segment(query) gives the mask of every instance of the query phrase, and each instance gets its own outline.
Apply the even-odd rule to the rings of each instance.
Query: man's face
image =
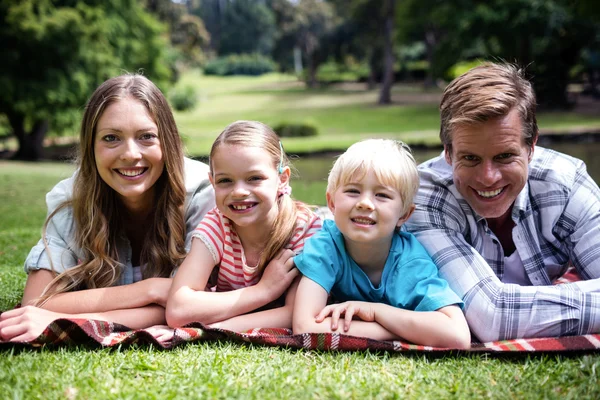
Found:
[[[501,222],[510,215],[513,203],[527,181],[528,173],[528,165],[533,153],[533,147],[529,148],[524,141],[522,132],[522,123],[517,110],[513,110],[505,116],[500,117],[478,124],[457,126],[452,133],[452,142],[451,155],[446,148],[446,160],[452,166],[454,182],[459,192],[466,200],[476,213],[489,220],[497,219]]]

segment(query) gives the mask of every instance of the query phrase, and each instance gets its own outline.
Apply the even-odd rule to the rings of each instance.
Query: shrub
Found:
[[[173,108],[178,111],[184,111],[193,109],[197,103],[197,95],[195,89],[189,85],[184,86],[176,87],[172,89],[170,96],[170,101]]]
[[[274,131],[278,134],[279,137],[305,137],[316,136],[318,133],[318,129],[313,124],[309,123],[294,123],[282,122],[274,127]]]
[[[276,71],[276,64],[269,58],[259,54],[235,54],[224,57],[220,57],[212,60],[205,65],[204,72],[205,75],[216,75],[220,76],[239,75],[246,75],[257,76],[266,73]]]

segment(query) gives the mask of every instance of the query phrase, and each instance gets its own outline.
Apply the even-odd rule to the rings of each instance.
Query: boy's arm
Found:
[[[317,321],[330,321],[329,325],[333,331],[359,336],[366,336],[382,340],[403,339],[419,345],[452,348],[470,348],[470,332],[461,310],[456,306],[447,306],[431,312],[422,312],[402,309],[381,303],[373,303],[361,301],[349,301],[344,303],[328,305],[316,317]],[[383,338],[356,333],[362,331],[364,324],[379,325],[392,336]],[[355,316],[360,321],[352,321]]]
[[[354,321],[346,332],[341,324],[332,330],[332,318],[326,317],[320,319],[315,318],[331,306],[326,306],[328,294],[319,284],[306,277],[302,277],[296,293],[296,297],[293,315],[293,334],[312,333],[342,333],[359,337],[367,337],[379,340],[390,340],[398,338],[377,322],[359,321]]]
[[[212,327],[225,329],[237,332],[242,332],[256,328],[292,328],[292,317],[295,297],[300,279],[297,277],[288,290],[285,300],[285,305],[277,308],[242,315],[209,325]]]

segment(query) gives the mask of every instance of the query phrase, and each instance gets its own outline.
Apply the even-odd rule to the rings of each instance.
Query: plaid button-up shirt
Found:
[[[513,205],[512,218],[515,223],[512,236],[524,266],[526,275],[534,286],[523,286],[503,283],[504,267],[504,251],[498,239],[488,227],[485,219],[475,213],[453,183],[452,170],[442,155],[419,165],[421,185],[415,200],[417,210],[405,225],[425,247],[452,289],[463,299],[466,318],[473,333],[482,341],[488,341],[515,338],[586,334],[600,332],[600,190],[588,173],[583,162],[572,157],[537,146],[529,170],[528,181]],[[571,262],[585,281],[552,286],[553,281],[565,272]]]

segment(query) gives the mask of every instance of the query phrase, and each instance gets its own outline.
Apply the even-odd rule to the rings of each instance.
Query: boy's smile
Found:
[[[378,181],[374,173],[370,171],[363,176],[353,176],[350,181],[342,185],[333,194],[327,193],[328,205],[334,215],[335,223],[344,236],[348,251],[352,254],[352,248],[358,249],[367,244],[372,250],[374,246],[382,246],[381,251],[389,251],[392,237],[395,231],[404,221],[402,198],[397,190]]]

